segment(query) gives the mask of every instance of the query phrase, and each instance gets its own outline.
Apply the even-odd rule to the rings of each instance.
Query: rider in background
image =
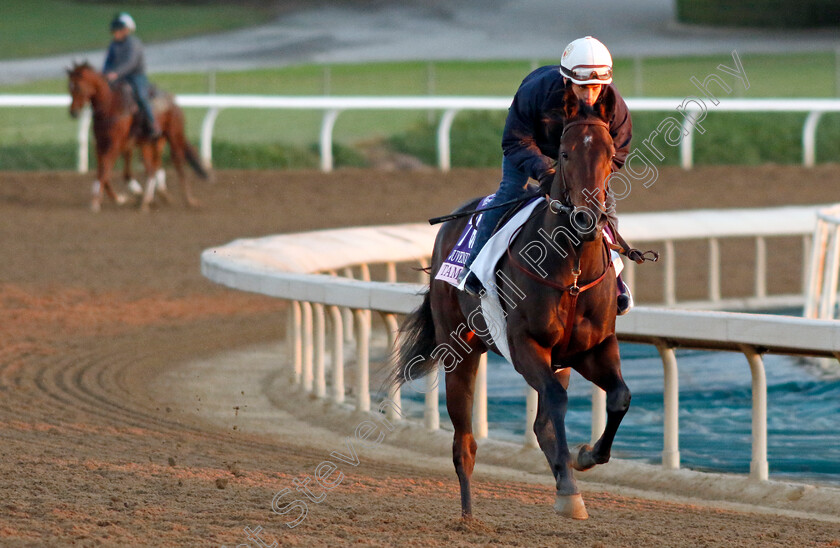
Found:
[[[502,180],[494,198],[486,207],[523,197],[530,177],[539,182],[541,193],[547,194],[555,175],[560,139],[564,125],[562,103],[566,89],[570,86],[579,100],[590,106],[600,101],[609,94],[615,97],[615,109],[613,117],[609,122],[609,132],[613,139],[616,152],[613,161],[613,172],[622,167],[629,152],[632,130],[631,118],[627,106],[612,82],[612,58],[607,48],[597,39],[588,36],[570,42],[563,53],[560,65],[550,65],[536,69],[524,79],[514,97],[507,117],[502,139],[503,156],[502,165]],[[460,285],[467,293],[476,296],[482,291],[481,283],[469,269],[476,256],[489,239],[507,208],[497,208],[484,211],[471,252],[459,279]],[[618,314],[625,314],[632,305],[632,297],[619,276]],[[613,227],[617,227],[614,196],[607,192],[607,213]]]
[[[149,86],[145,71],[144,49],[141,41],[132,34],[137,28],[132,17],[126,13],[118,13],[111,22],[110,27],[113,39],[109,47],[103,69],[103,73],[110,83],[120,79],[127,81],[134,92],[137,101],[145,116],[147,126],[146,128],[152,138],[160,137],[161,131],[152,110],[149,98]]]

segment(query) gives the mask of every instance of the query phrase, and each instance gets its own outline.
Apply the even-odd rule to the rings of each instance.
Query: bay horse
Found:
[[[602,231],[606,223],[605,200],[615,147],[607,127],[615,105],[610,94],[593,108],[579,102],[569,89],[563,107],[566,122],[560,141],[558,167],[548,195],[508,244],[508,250],[495,267],[500,303],[507,320],[505,334],[514,368],[539,395],[534,431],[556,480],[555,510],[562,516],[585,520],[589,517],[571,469],[585,470],[609,460],[613,439],[630,403],[631,394],[622,377],[615,328],[617,306],[616,276]],[[434,276],[458,240],[468,220],[464,217],[444,224],[436,238],[430,271],[433,276],[421,306],[406,318],[401,326],[392,379],[397,386],[437,371],[439,361],[444,365],[447,409],[454,428],[453,459],[460,485],[462,517],[472,516],[471,481],[477,447],[472,431],[472,406],[479,356],[488,350],[499,351],[490,334],[490,322],[484,317],[484,327],[477,324],[480,301]],[[594,446],[582,445],[569,452],[564,423],[568,400],[567,391],[571,368],[607,392],[607,421],[605,430]],[[478,199],[460,207],[459,212],[475,209]]]
[[[147,181],[141,204],[142,211],[148,211],[157,188],[165,198],[165,174],[161,166],[164,140],[169,143],[172,160],[179,179],[186,204],[190,207],[199,207],[199,202],[193,195],[189,179],[185,176],[183,164],[185,159],[202,179],[207,179],[208,175],[195,150],[187,141],[185,133],[185,122],[183,112],[168,94],[164,95],[165,108],[154,113],[161,127],[162,137],[153,140],[144,131],[136,101],[118,85],[112,88],[104,76],[84,61],[67,69],[69,91],[71,98],[70,115],[75,118],[84,106],[90,102],[93,112],[93,127],[97,164],[97,181],[93,187],[91,209],[94,213],[100,210],[104,192],[119,205],[126,202],[125,196],[116,193],[111,183],[111,172],[118,158],[124,156],[126,177],[130,177],[130,161],[132,148],[140,147]]]

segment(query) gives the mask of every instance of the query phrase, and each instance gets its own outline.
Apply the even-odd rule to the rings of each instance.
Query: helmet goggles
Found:
[[[611,67],[603,65],[578,65],[570,69],[561,66],[561,73],[565,76],[576,82],[582,82],[595,80],[607,83],[611,81],[613,74]]]

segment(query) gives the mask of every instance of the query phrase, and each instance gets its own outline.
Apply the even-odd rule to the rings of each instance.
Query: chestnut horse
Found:
[[[589,517],[571,469],[584,470],[609,461],[612,442],[632,397],[621,375],[618,341],[615,334],[616,304],[616,277],[602,231],[606,223],[605,206],[606,188],[615,149],[607,127],[615,104],[609,101],[589,109],[568,92],[563,106],[566,121],[561,139],[557,173],[546,201],[536,207],[496,266],[498,292],[506,320],[506,336],[514,368],[539,395],[534,431],[556,480],[555,511],[564,516],[581,520]],[[472,431],[473,396],[479,356],[488,350],[499,352],[491,336],[491,322],[485,317],[483,327],[475,326],[481,307],[478,299],[458,290],[445,281],[432,279],[422,304],[402,324],[393,377],[397,386],[437,371],[439,361],[444,364],[447,408],[454,428],[453,458],[460,485],[462,516],[469,517],[472,513],[470,485],[477,447]],[[569,452],[564,424],[570,368],[607,392],[607,427],[594,446],[584,445]],[[462,233],[468,218],[447,222],[437,235],[430,268],[433,278]],[[458,210],[475,209],[477,199]]]
[[[89,101],[93,110],[93,129],[96,143],[97,181],[94,185],[91,208],[95,212],[100,210],[104,191],[116,203],[121,204],[126,201],[125,196],[116,194],[111,183],[111,173],[118,157],[123,156],[126,163],[124,170],[129,179],[131,150],[136,146],[140,147],[147,179],[146,189],[142,199],[141,210],[147,211],[153,199],[156,188],[166,197],[164,175],[161,159],[165,139],[169,143],[172,160],[178,175],[186,203],[190,207],[198,207],[199,203],[193,195],[189,180],[185,176],[183,164],[185,159],[202,179],[207,179],[208,175],[192,146],[186,141],[184,115],[180,108],[167,95],[166,108],[155,113],[162,132],[162,138],[152,140],[142,129],[139,110],[133,98],[118,86],[112,88],[103,76],[86,62],[67,69],[71,99],[70,113],[74,118]]]

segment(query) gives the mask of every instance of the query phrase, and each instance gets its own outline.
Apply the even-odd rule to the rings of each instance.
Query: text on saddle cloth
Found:
[[[471,215],[457,242],[441,266],[434,279],[444,280],[454,286],[458,285],[458,277],[463,269],[466,261],[469,256],[477,235],[477,227],[481,221],[483,214]],[[480,209],[487,206],[496,194],[491,194],[480,201],[476,209]]]

